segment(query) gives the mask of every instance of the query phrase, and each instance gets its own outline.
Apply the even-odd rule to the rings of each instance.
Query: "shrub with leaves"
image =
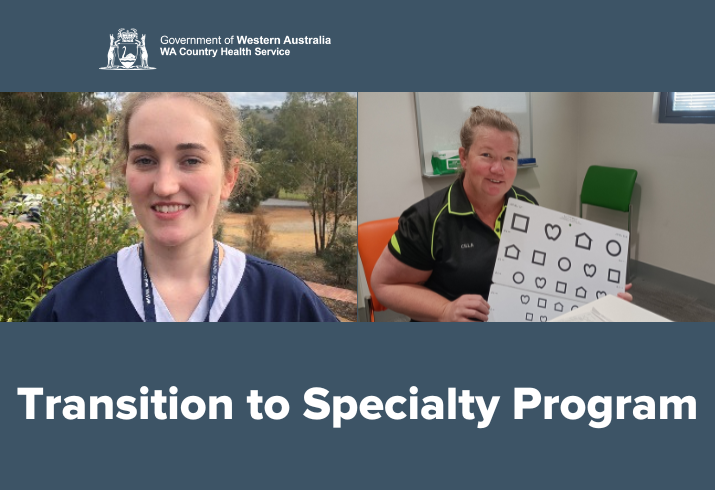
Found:
[[[259,207],[254,211],[254,215],[249,222],[246,229],[248,235],[247,239],[248,243],[248,253],[267,260],[272,260],[276,257],[270,250],[273,237],[270,231],[270,224],[266,221],[264,211]]]
[[[331,247],[326,250],[321,256],[324,261],[324,266],[326,270],[332,274],[340,285],[346,285],[357,276],[357,234],[352,229],[350,225],[343,223],[338,228],[336,234],[336,238]]]
[[[112,139],[107,127],[89,139],[80,140],[70,133],[65,154],[56,167],[47,169],[49,174],[36,192],[43,194],[42,219],[38,225],[18,224],[18,217],[5,214],[0,218],[0,304],[0,315],[7,321],[24,321],[39,302],[54,285],[71,274],[118,250],[139,240],[139,232],[133,225],[133,217],[123,189],[114,187],[108,188],[110,170],[105,163],[106,156],[111,150]],[[0,195],[9,196],[10,178],[5,173],[0,175]]]
[[[18,216],[3,213],[0,217],[0,314],[4,321],[25,320],[40,298],[49,290],[56,281],[51,276],[56,265],[47,259],[46,248],[47,242],[39,231],[39,227],[18,222]],[[7,177],[7,173],[0,174],[5,196],[12,192],[8,189],[13,185]]]

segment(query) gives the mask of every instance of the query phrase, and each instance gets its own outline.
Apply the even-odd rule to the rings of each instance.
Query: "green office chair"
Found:
[[[585,204],[597,206],[628,213],[628,232],[631,233],[631,214],[632,210],[631,199],[637,175],[637,170],[598,166],[590,166],[584,179],[580,200],[580,217],[583,217],[583,205]],[[629,261],[630,252],[627,256],[628,261],[626,277],[629,277],[630,266]]]
[[[583,217],[583,204],[593,205],[628,213],[628,231],[631,232],[631,199],[638,171],[631,169],[626,169],[598,166],[590,166],[585,177],[580,198],[580,217]]]

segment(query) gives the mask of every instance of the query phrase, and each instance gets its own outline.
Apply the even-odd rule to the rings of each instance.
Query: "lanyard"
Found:
[[[156,322],[156,316],[152,285],[151,280],[144,265],[144,246],[142,242],[139,247],[139,254],[142,265],[142,275],[141,279],[142,287],[142,299],[144,307],[145,318],[145,322]],[[209,292],[209,301],[207,314],[204,322],[208,322],[211,308],[217,295],[218,283],[219,257],[218,245],[215,239],[213,242],[213,250],[210,269]]]

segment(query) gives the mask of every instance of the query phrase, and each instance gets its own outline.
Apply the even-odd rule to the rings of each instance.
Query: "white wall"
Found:
[[[584,93],[578,95],[578,155],[577,182],[581,182],[589,165],[603,165],[637,169],[638,173],[636,192],[634,196],[633,250],[636,260],[715,284],[715,218],[713,198],[713,189],[715,185],[715,124],[658,124],[653,117],[653,92],[645,93]],[[613,221],[617,219],[617,212],[611,212]],[[600,213],[599,218],[609,218]]]
[[[450,184],[453,178],[423,179],[421,175],[413,93],[362,93],[358,95],[358,223],[385,218],[399,216],[406,208],[437,190]],[[533,93],[532,98],[533,148],[539,168],[518,171],[515,184],[533,194],[542,205],[573,214],[577,212],[576,173],[577,114],[576,110],[578,94],[562,93]],[[363,306],[362,299],[366,294],[367,286],[362,268],[359,263],[359,306]]]

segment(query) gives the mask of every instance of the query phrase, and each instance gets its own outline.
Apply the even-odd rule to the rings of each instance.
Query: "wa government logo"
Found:
[[[149,70],[156,69],[148,65],[148,52],[146,47],[145,34],[141,36],[141,41],[136,29],[133,28],[128,30],[121,28],[118,32],[116,41],[113,34],[110,34],[110,44],[107,56],[107,66],[99,68],[105,70]]]

